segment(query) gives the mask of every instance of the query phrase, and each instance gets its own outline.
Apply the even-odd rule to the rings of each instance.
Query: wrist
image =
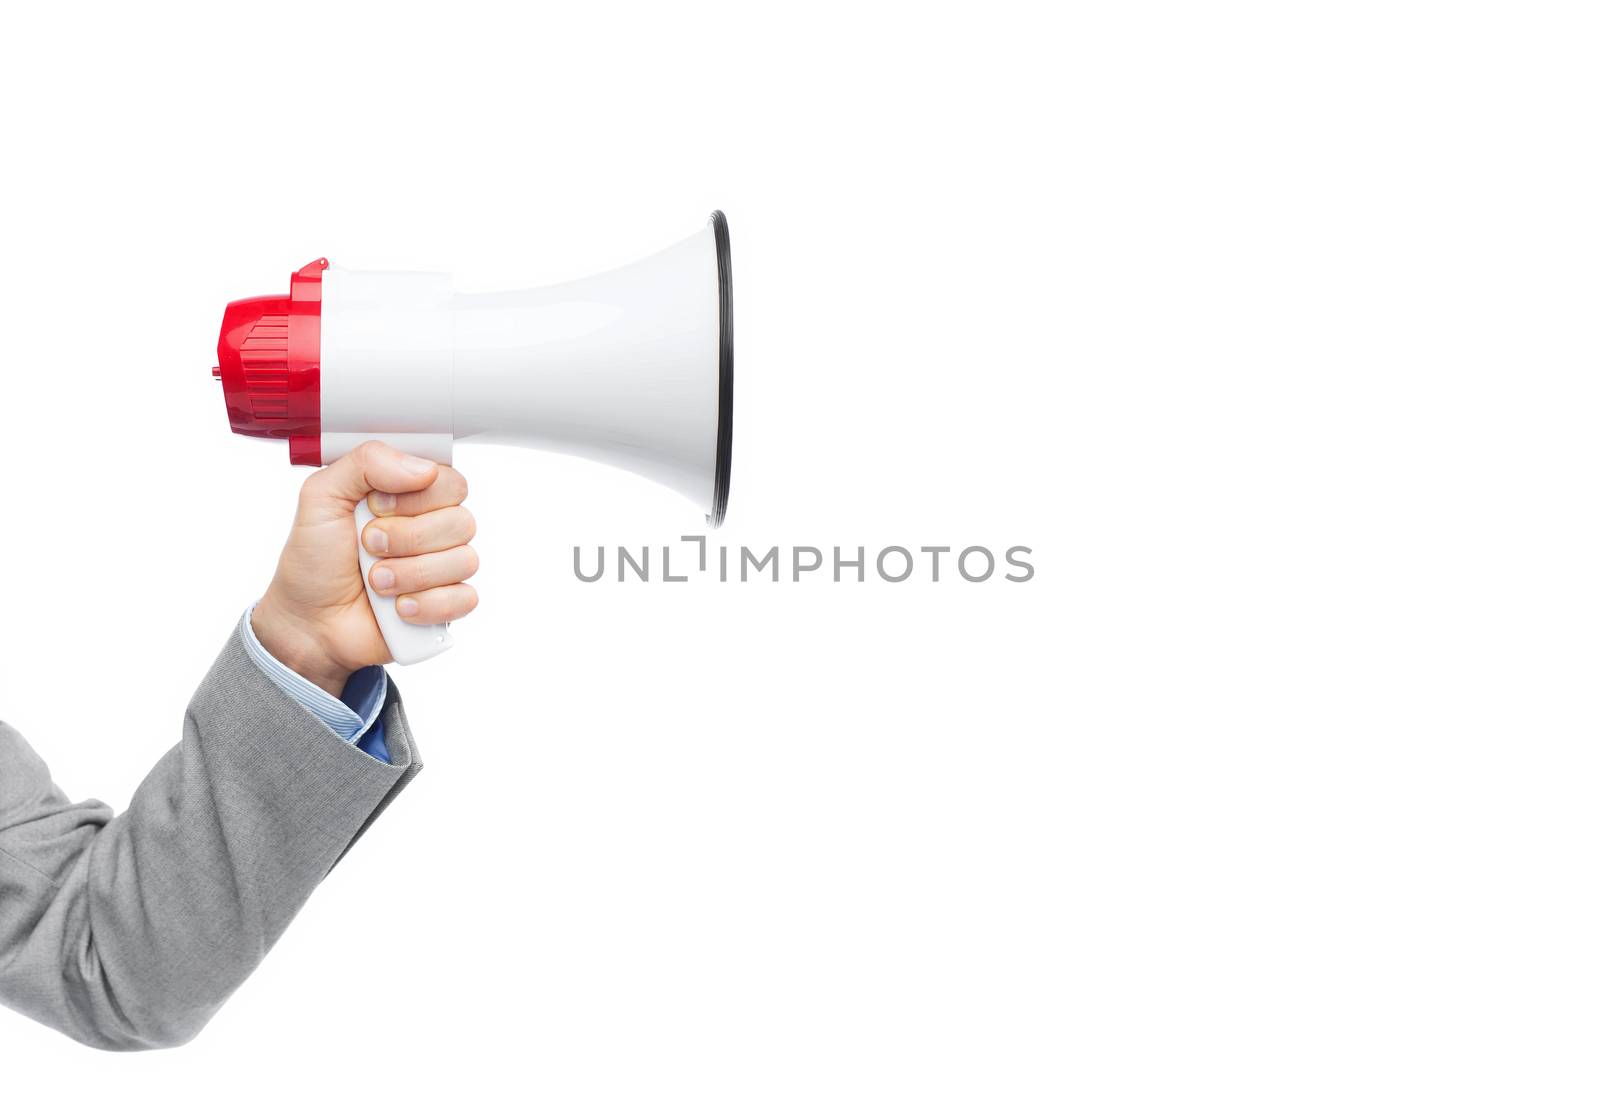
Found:
[[[272,657],[289,669],[336,698],[341,695],[352,671],[333,660],[313,623],[281,605],[269,591],[251,611],[250,623],[257,639]]]

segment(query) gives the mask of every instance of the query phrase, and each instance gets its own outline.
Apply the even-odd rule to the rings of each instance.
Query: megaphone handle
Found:
[[[369,580],[371,570],[376,560],[364,547],[362,536],[366,524],[375,518],[364,498],[354,509],[360,570],[370,605],[393,660],[402,666],[419,663],[445,651],[454,645],[448,624],[414,624],[398,616],[396,597],[385,597],[373,589]]]

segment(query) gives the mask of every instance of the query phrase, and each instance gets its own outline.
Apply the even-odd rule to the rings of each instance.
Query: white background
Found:
[[[1597,765],[1597,315],[1596,37],[1581,4],[694,5],[278,5],[14,5],[0,26],[0,336],[4,340],[1,715],[33,738],[68,792],[120,804],[178,732],[184,701],[273,565],[300,477],[281,446],[231,437],[210,368],[224,301],[274,290],[319,254],[351,267],[441,268],[479,289],[558,281],[625,262],[696,230],[714,206],[730,216],[737,313],[737,422],[731,516],[718,541],[745,546],[1032,546],[1031,583],[581,585],[570,573],[572,545],[663,544],[697,525],[689,505],[628,475],[546,455],[468,448],[485,602],[445,659],[398,673],[428,768],[313,899],[261,969],[188,1048],[127,1058],[88,1052],[14,1015],[0,1015],[0,1108],[13,1115],[90,1104],[136,1114],[519,1113],[563,1115],[1582,1114],[1600,1105]]]

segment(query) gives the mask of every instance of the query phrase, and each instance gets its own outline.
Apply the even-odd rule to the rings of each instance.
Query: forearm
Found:
[[[123,814],[111,820],[101,805],[70,805],[0,828],[0,848],[29,863],[27,914],[13,904],[0,922],[0,999],[88,1044],[118,1049],[178,1044],[192,1037],[259,962],[318,883],[418,767],[401,711],[392,704],[387,714],[392,765],[386,765],[348,744],[274,686],[249,659],[235,634],[187,708],[182,741],[154,767]]]

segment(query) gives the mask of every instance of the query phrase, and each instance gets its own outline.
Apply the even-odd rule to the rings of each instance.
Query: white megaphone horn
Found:
[[[236,300],[225,310],[214,375],[221,380],[233,432],[256,437],[287,439],[292,464],[321,466],[372,438],[449,465],[455,441],[520,446],[572,454],[608,463],[659,482],[699,504],[713,527],[726,515],[731,465],[733,372],[731,265],[727,221],[719,210],[696,235],[630,265],[568,283],[519,291],[478,294],[456,293],[447,274],[351,271],[317,260],[291,276],[289,295]],[[448,625],[416,625],[399,618],[394,600],[378,595],[368,583],[368,598],[392,657],[401,664],[417,663],[451,647]],[[357,536],[373,516],[364,501],[357,508]],[[374,558],[360,547],[364,580]]]

